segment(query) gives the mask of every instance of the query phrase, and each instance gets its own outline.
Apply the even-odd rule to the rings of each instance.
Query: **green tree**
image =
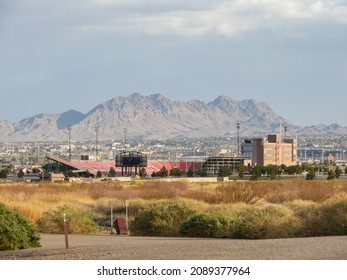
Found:
[[[169,173],[166,167],[164,166],[163,166],[158,173],[159,176],[162,177],[166,177],[170,174]]]
[[[177,167],[175,167],[171,169],[170,172],[170,176],[174,177],[178,177],[182,176],[183,172]]]
[[[192,168],[189,168],[188,172],[187,170],[187,177],[194,177],[195,175],[195,173],[193,169]]]
[[[297,164],[298,165],[289,166],[286,168],[286,172],[290,175],[300,174],[304,171],[303,170],[301,166]]]
[[[244,178],[244,173],[247,169],[246,166],[242,165],[238,165],[240,166],[237,166],[237,170],[239,174],[239,178],[242,179]]]
[[[207,169],[205,168],[200,168],[202,169],[197,170],[196,174],[201,177],[207,177],[208,173],[207,175]]]
[[[143,167],[142,167],[139,172],[139,176],[142,178],[146,177],[147,175],[146,169]]]
[[[111,167],[108,173],[108,177],[116,177],[116,170],[112,167]]]
[[[308,172],[307,170],[306,180],[313,180],[315,178],[316,174],[315,168],[314,167],[310,167],[312,168],[309,168]]]
[[[251,173],[252,173],[251,178],[251,180],[257,180],[261,177],[262,173],[262,171],[263,167],[258,165],[254,166]]]
[[[224,167],[220,167],[219,170],[218,175],[222,177],[226,177],[232,174],[232,171],[230,167],[222,166]]]
[[[8,168],[3,168],[5,169],[1,169],[0,172],[0,178],[7,178],[7,177],[10,172]]]
[[[332,180],[336,179],[336,177],[334,171],[330,169],[328,172],[328,175],[327,180]]]
[[[102,174],[100,170],[98,170],[96,176],[97,178],[101,178],[102,176]]]
[[[19,179],[20,178],[23,178],[25,174],[24,173],[23,169],[20,169],[17,175]]]
[[[270,180],[274,180],[275,179],[278,174],[279,176],[280,171],[279,166],[275,165],[268,165],[266,166],[267,174],[267,175]]]
[[[335,176],[337,180],[340,176],[342,172],[342,170],[337,166],[335,170]]]

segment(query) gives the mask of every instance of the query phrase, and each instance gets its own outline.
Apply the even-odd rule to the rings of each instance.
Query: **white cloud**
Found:
[[[259,29],[269,29],[285,33],[290,29],[296,29],[306,25],[325,24],[347,24],[347,1],[336,1],[326,0],[322,1],[308,0],[294,0],[290,1],[274,0],[237,0],[233,1],[179,0],[163,0],[159,1],[151,0],[89,0],[83,2],[83,11],[94,15],[92,22],[82,22],[77,29],[86,32],[95,31],[126,35],[135,35],[142,34],[156,36],[171,34],[185,36],[198,36],[213,33],[228,37],[233,37],[246,32],[255,31]]]
[[[234,37],[244,33],[266,29],[274,30],[279,33],[290,33],[304,29],[306,25],[311,26],[325,24],[347,24],[347,0],[292,0],[288,1],[280,0],[153,0],[63,0],[59,1],[51,0],[18,0],[14,2],[7,0],[17,11],[24,20],[35,18],[46,23],[59,25],[87,33],[104,33],[127,36],[149,35],[154,36],[172,35],[185,36],[201,36],[211,34],[216,34],[227,37]]]

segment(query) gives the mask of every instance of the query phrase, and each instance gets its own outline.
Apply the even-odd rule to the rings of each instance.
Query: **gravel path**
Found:
[[[215,260],[219,259],[234,260],[347,260],[347,236],[305,238],[285,239],[257,240],[213,239],[178,238],[139,237],[127,236],[105,235],[69,235],[69,250],[65,249],[64,235],[48,234],[41,234],[41,248],[13,251],[6,251],[0,252],[0,259],[61,260],[143,260],[147,259],[166,260],[195,260],[210,259]]]

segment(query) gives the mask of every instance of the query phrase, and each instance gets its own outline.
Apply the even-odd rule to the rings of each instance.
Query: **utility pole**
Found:
[[[287,131],[287,125],[285,125],[284,128],[284,141],[286,139]]]
[[[95,159],[98,163],[99,160],[98,147],[98,134],[100,127],[101,126],[97,125],[95,127],[96,136],[95,149]]]
[[[124,138],[124,143],[125,151],[126,151],[127,137],[128,129],[127,128],[123,128]]]
[[[239,137],[240,123],[237,123],[237,155],[239,158],[240,154],[240,148]]]
[[[68,139],[69,143],[69,160],[71,163],[71,134],[72,126],[70,125],[67,126],[69,138],[68,137],[69,141]]]

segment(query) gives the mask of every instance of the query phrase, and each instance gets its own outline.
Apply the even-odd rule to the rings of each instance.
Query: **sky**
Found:
[[[222,95],[238,100],[253,99],[266,102],[276,113],[298,125],[308,125],[336,123],[347,126],[347,0],[294,0],[290,1],[274,0],[106,0],[0,0],[0,119],[14,122],[41,113],[62,113],[71,109],[86,113],[97,105],[118,96],[127,96],[136,92],[144,96],[159,93],[172,100],[186,101],[196,99],[209,102]]]

